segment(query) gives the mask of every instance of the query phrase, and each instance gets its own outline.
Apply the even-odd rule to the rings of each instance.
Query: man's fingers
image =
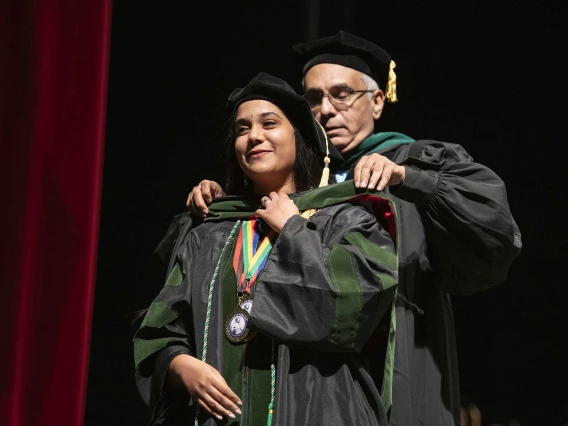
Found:
[[[208,181],[204,180],[198,185],[200,189],[202,199],[205,203],[209,204],[212,202],[211,187],[210,181]]]
[[[384,164],[382,163],[375,163],[371,176],[368,179],[368,181],[363,181],[361,185],[361,187],[365,187],[369,189],[374,189],[381,178],[384,172]]]
[[[361,157],[354,169],[354,177],[353,179],[357,188],[362,187],[367,187],[368,183],[371,179],[372,175],[378,167],[382,167],[386,158],[379,154],[374,153],[370,155]]]
[[[354,181],[356,187],[364,187],[369,180],[375,164],[372,160],[368,159],[364,162],[360,161],[354,169]]]
[[[355,186],[364,188],[382,190],[388,185],[399,185],[404,179],[404,172],[405,170],[403,166],[398,166],[387,158],[377,154],[373,154],[370,156],[361,158],[354,171]]]
[[[225,194],[221,186],[217,182],[209,180],[202,180],[199,186],[201,187],[202,195],[206,203],[209,204],[213,201],[213,199],[220,196],[224,196]]]
[[[389,166],[384,168],[383,169],[377,188],[379,191],[383,189],[388,185],[394,169],[394,162],[393,164],[389,164]]]
[[[376,173],[377,166],[376,162],[375,164],[368,162],[362,166],[359,181],[359,186],[364,188],[371,179],[371,176]]]
[[[210,181],[210,192],[213,198],[214,198],[226,195],[222,188],[218,183],[214,181]]]
[[[192,191],[192,194],[190,202],[189,209],[195,214],[200,216],[204,216],[208,211],[207,206],[203,198],[202,193],[200,186],[196,186]]]
[[[207,206],[212,202],[214,198],[225,195],[225,194],[222,188],[217,182],[208,180],[203,180],[196,186],[195,186],[188,196],[186,203],[188,210],[197,215],[205,217],[208,212]]]

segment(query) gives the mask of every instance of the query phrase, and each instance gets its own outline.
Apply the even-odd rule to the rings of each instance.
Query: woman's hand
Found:
[[[191,395],[194,401],[198,403],[203,409],[213,416],[220,420],[225,416],[235,419],[235,414],[242,414],[237,405],[242,405],[240,398],[230,389],[222,375],[212,366],[196,358],[185,354],[182,354],[175,357],[170,364],[167,376],[167,384],[173,387],[184,387]]]
[[[256,216],[264,220],[275,232],[280,233],[287,220],[292,216],[300,213],[297,207],[285,192],[281,191],[278,193],[272,191],[269,195],[262,198],[261,202],[265,209],[259,209],[255,211]]]

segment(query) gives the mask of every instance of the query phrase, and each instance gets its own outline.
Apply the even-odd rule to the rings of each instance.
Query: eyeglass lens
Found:
[[[320,91],[311,91],[307,92],[304,96],[308,101],[309,105],[313,108],[319,106],[322,102],[323,96],[329,96],[330,100],[334,103],[341,103],[348,102],[351,96],[352,90],[347,87],[332,87],[328,93],[324,95],[324,93]]]

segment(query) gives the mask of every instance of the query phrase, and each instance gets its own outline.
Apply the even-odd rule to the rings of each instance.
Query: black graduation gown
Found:
[[[483,165],[475,162],[461,145],[431,140],[419,140],[411,144],[403,144],[372,150],[399,164],[407,165],[404,185],[385,189],[396,206],[400,228],[399,239],[399,282],[396,304],[396,337],[392,405],[389,419],[392,426],[424,425],[447,426],[459,425],[460,393],[454,324],[450,295],[470,295],[504,282],[511,264],[522,248],[520,231],[510,211],[504,182],[495,172]],[[353,169],[346,177],[353,178]]]
[[[194,412],[186,392],[173,393],[164,388],[164,379],[171,359],[182,353],[202,358],[207,334],[207,362],[219,370],[243,402],[243,415],[221,424],[257,425],[265,422],[270,393],[270,366],[274,364],[276,373],[273,425],[387,425],[387,416],[379,392],[368,371],[370,361],[362,350],[381,320],[392,316],[398,276],[396,213],[388,197],[363,193],[354,198],[353,184],[349,182],[307,192],[293,199],[302,211],[311,207],[321,209],[308,220],[296,215],[289,219],[279,235],[254,285],[254,302],[248,326],[258,334],[250,343],[236,345],[229,343],[223,332],[224,323],[235,302],[235,278],[232,266],[235,236],[237,218],[251,214],[259,205],[240,200],[222,199],[210,206],[211,219],[194,228],[188,215],[172,252],[167,282],[152,304],[134,339],[137,386],[144,400],[152,409],[152,425],[192,424]],[[217,424],[214,419],[201,416],[202,424]],[[211,300],[208,314],[208,296]]]

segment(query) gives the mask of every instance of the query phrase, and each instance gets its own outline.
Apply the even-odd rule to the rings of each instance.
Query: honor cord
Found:
[[[272,341],[272,351],[271,374],[271,399],[268,407],[268,411],[267,426],[272,426],[272,421],[274,404],[275,394],[275,382],[276,378],[275,361],[275,353],[276,347],[274,338]]]
[[[233,237],[235,232],[238,228],[241,222],[240,220],[237,220],[222,250],[213,275],[210,283],[208,297],[206,317],[205,322],[204,337],[202,361],[206,362],[207,353],[208,331],[210,319],[211,312],[212,298],[214,283],[218,274],[223,254],[226,248]],[[198,418],[199,414],[199,405],[196,404],[195,421],[194,425],[199,426],[199,422]]]

